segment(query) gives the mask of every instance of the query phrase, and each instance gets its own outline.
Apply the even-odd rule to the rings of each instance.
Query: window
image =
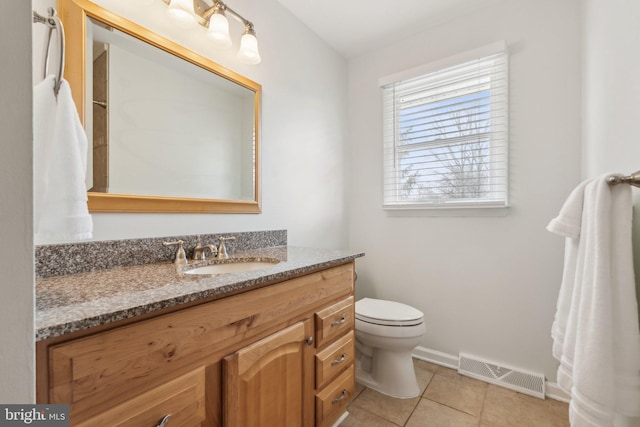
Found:
[[[508,59],[504,43],[499,43],[380,80],[383,93],[384,187],[383,202],[385,208],[422,208],[503,207],[508,206],[508,108],[507,103]]]

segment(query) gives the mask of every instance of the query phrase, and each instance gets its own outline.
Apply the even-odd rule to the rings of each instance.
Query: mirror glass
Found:
[[[65,24],[67,45],[72,42],[79,21],[86,39],[77,56],[82,56],[82,63],[74,59],[74,48],[68,45],[66,75],[78,104],[78,93],[83,93],[80,100],[89,143],[86,184],[89,192],[89,208],[93,211],[132,212],[198,212],[259,213],[258,172],[258,137],[260,85],[234,73],[203,57],[109,12],[86,0],[58,0],[79,14]],[[82,79],[75,79],[74,65],[83,69]],[[75,91],[78,80],[82,80],[83,90]]]
[[[92,48],[92,64],[87,63],[87,75],[91,70],[92,80],[87,79],[87,102],[92,104],[91,114],[86,116],[86,129],[93,146],[88,163],[87,186],[89,191],[122,194],[138,194],[177,197],[212,198],[247,200],[254,200],[254,92],[112,28],[99,25],[90,19],[87,25],[87,33],[91,40],[86,46]]]

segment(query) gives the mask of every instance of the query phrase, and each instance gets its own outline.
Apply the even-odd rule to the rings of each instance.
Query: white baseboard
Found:
[[[562,390],[556,382],[546,382],[546,397],[563,402],[569,403],[571,397],[563,390]]]
[[[457,356],[419,346],[413,350],[412,355],[415,358],[449,368],[457,370],[459,365],[459,357]],[[566,393],[554,382],[546,382],[545,387],[545,397],[567,403],[569,402],[570,396]]]
[[[338,419],[333,425],[332,427],[337,427],[347,418],[349,414],[348,411],[345,411]]]
[[[459,365],[459,357],[442,352],[426,348],[421,346],[417,346],[412,353],[412,357],[429,362],[449,368],[457,370]]]

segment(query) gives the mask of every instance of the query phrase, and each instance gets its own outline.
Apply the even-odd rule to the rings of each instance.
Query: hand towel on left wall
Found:
[[[36,244],[63,241],[88,239],[92,237],[92,218],[88,212],[85,180],[87,156],[87,137],[79,120],[68,83],[63,80],[57,97],[53,94],[54,76],[49,76],[34,87],[34,223]]]

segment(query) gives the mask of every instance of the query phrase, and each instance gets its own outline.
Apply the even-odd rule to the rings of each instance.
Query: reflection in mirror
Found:
[[[88,87],[87,94],[93,104],[92,125],[87,127],[88,134],[93,134],[93,160],[88,162],[94,169],[87,174],[89,191],[123,194],[139,194],[176,197],[211,198],[254,200],[254,92],[229,81],[114,29],[89,20],[86,33],[92,36],[92,42],[93,72],[92,90]]]
[[[67,67],[65,72],[93,148],[89,155],[86,182],[89,193],[89,207],[91,211],[116,212],[196,212],[259,213],[259,114],[261,89],[260,85],[154,33],[108,11],[87,0],[58,0],[58,8],[67,32]]]

